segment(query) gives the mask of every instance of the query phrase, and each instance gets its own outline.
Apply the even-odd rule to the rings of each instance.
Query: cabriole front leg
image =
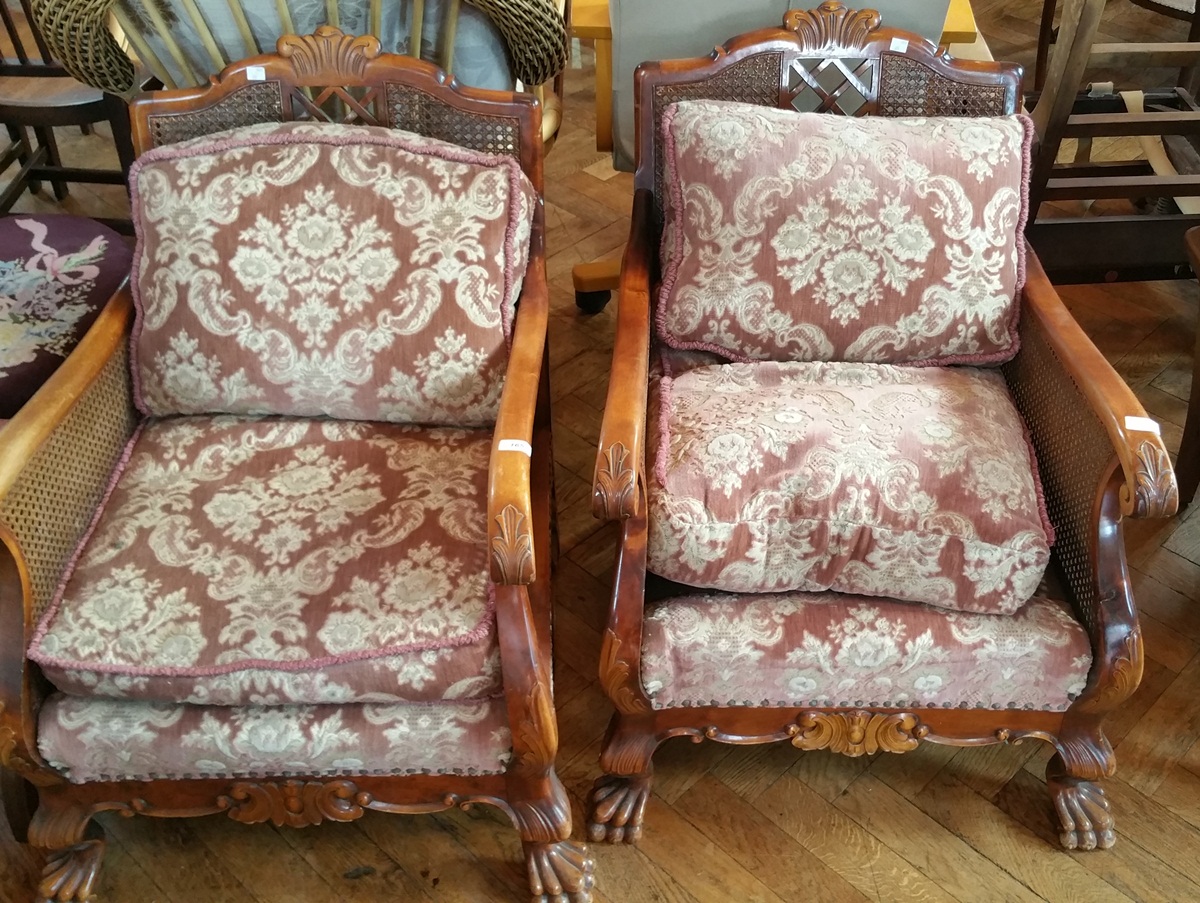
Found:
[[[645,808],[650,795],[653,775],[652,755],[659,744],[652,719],[616,713],[610,723],[600,762],[603,774],[595,783],[591,792],[588,837],[595,842],[622,843],[636,843],[641,837]]]

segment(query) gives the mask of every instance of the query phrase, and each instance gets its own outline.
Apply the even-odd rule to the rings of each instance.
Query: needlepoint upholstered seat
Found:
[[[1174,477],[1154,424],[1067,313],[1023,240],[1031,126],[1017,115],[1020,69],[1008,64],[952,62],[917,36],[880,27],[878,14],[826,2],[818,10],[788,12],[783,27],[735,37],[707,58],[644,64],[637,73],[639,149],[632,232],[624,258],[614,362],[596,468],[594,511],[622,526],[615,585],[601,659],[601,682],[615,707],[592,797],[589,831],[593,840],[634,841],[640,836],[656,746],[672,736],[741,744],[779,741],[852,755],[909,751],[924,741],[969,746],[1039,738],[1056,747],[1047,773],[1065,847],[1089,849],[1113,844],[1113,822],[1099,782],[1116,767],[1102,719],[1135,690],[1142,670],[1141,636],[1125,569],[1121,517],[1166,516],[1178,505]]]
[[[461,88],[430,64],[380,53],[378,42],[326,28],[226,70],[209,87],[150,95],[133,103],[135,134],[142,152],[131,175],[138,243],[130,294],[107,308],[78,350],[6,430],[0,461],[0,615],[6,646],[0,692],[0,755],[6,770],[5,805],[17,833],[48,854],[39,899],[84,900],[91,894],[103,846],[87,826],[99,811],[171,817],[223,813],[238,820],[299,826],[359,818],[367,809],[416,813],[486,802],[505,810],[521,833],[533,901],[587,903],[593,878],[587,850],[570,842],[570,807],[553,767],[557,738],[550,680],[550,453],[539,107],[533,97]],[[25,819],[28,786],[37,787],[33,817]]]

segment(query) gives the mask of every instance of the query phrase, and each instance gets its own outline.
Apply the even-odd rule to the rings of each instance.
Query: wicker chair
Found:
[[[314,36],[281,38],[278,52],[228,67],[208,88],[151,93],[132,104],[135,143],[134,206],[143,249],[136,328],[129,291],[120,293],[41,392],[0,431],[0,789],[15,835],[48,854],[39,900],[90,900],[104,845],[88,824],[98,812],[175,817],[222,813],[240,822],[300,826],[358,819],[366,810],[423,813],[487,803],[510,815],[524,846],[533,901],[587,903],[594,864],[571,840],[570,803],[553,767],[558,738],[550,687],[551,447],[545,343],[548,317],[538,105],[530,96],[460,88],[428,62],[380,53],[378,41],[322,27]],[[119,631],[139,652],[76,606],[120,602],[103,588],[139,570],[156,573],[144,602],[168,619]],[[58,628],[80,618],[109,637],[84,647],[56,640]],[[111,527],[126,535],[138,564],[108,558]],[[143,483],[161,464],[185,482]]]
[[[895,246],[884,223],[933,235],[931,265],[959,256],[939,223],[999,197],[994,184],[957,206],[947,185],[967,186],[966,165],[921,134],[957,135],[956,115],[988,116],[1008,137],[1007,208],[1002,234],[1010,267],[1019,256],[1020,147],[1019,68],[1010,64],[954,62],[916,36],[879,27],[878,15],[826,2],[818,10],[789,12],[783,27],[742,35],[702,59],[643,64],[637,75],[639,152],[632,229],[622,268],[614,360],[596,466],[593,512],[621,528],[613,598],[602,646],[600,681],[615,708],[591,802],[590,837],[632,843],[641,835],[655,749],[669,737],[738,744],[778,742],[850,755],[906,752],[924,741],[965,747],[1040,738],[1057,750],[1047,771],[1064,847],[1089,849],[1113,844],[1113,821],[1099,784],[1116,766],[1102,719],[1132,695],[1142,674],[1142,640],[1125,565],[1121,518],[1170,516],[1178,506],[1174,476],[1156,426],[1067,312],[1030,251],[1017,324],[1010,318],[1002,367],[881,367],[836,343],[872,340],[871,350],[909,349],[916,325],[879,319],[910,294],[876,294],[858,283]],[[983,609],[990,586],[944,559],[949,526],[971,516],[978,531],[990,516],[950,507],[969,497],[943,481],[964,467],[982,441],[1015,455],[1005,473],[1022,474],[1025,521],[1043,534],[1039,563],[1022,577],[1029,601]],[[1005,433],[948,413],[976,390],[931,388],[942,381],[981,386],[1009,413]],[[835,352],[785,358],[762,349],[822,348],[821,311],[834,303],[856,330],[846,333],[831,313],[824,333]],[[867,127],[838,116],[796,116],[791,107],[808,111],[945,118]],[[932,172],[924,202],[902,194],[886,217],[868,205],[892,198],[893,186]],[[841,168],[848,153],[862,170],[905,173],[864,187]],[[924,440],[912,432],[934,395],[948,405]],[[891,532],[869,526],[886,510],[920,512],[918,541],[906,513]],[[938,287],[894,257],[889,279]],[[833,235],[857,236],[852,251],[819,256]],[[824,273],[837,263],[856,290],[840,295]],[[1030,452],[1035,452],[1046,509],[1041,514]],[[1002,468],[975,484],[984,495],[996,487]],[[756,338],[735,354],[728,344],[750,329]],[[866,145],[862,134],[911,137]],[[1000,296],[1012,300],[1020,276]]]
[[[137,91],[130,57],[109,31],[110,15],[128,42],[130,52],[168,87],[197,86],[232,62],[270,49],[281,35],[313,32],[320,25],[331,25],[347,33],[376,35],[385,51],[421,56],[471,86],[507,90],[523,85],[543,102],[543,139],[550,144],[561,123],[561,73],[566,61],[565,0],[467,0],[419,0],[311,3],[248,0],[226,3],[197,4],[191,0],[33,0],[33,9],[50,45],[77,79],[127,98]]]

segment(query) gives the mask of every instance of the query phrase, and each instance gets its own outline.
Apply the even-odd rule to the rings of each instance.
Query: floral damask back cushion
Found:
[[[131,174],[138,245],[133,291],[138,313],[133,345],[133,369],[138,406],[147,414],[262,413],[466,426],[487,425],[495,418],[505,372],[514,308],[526,267],[536,191],[515,161],[407,133],[375,127],[282,123],[246,127],[153,150],[139,160]]]
[[[729,102],[689,101],[669,106],[663,118],[664,194],[663,276],[656,320],[660,338],[674,348],[708,350],[732,360],[841,361],[938,364],[1002,362],[1017,352],[1017,296],[1024,277],[1023,241],[1031,125],[1026,117],[896,119],[804,113]]]

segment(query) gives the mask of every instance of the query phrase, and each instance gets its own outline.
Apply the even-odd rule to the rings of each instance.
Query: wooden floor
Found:
[[[1104,853],[1069,854],[1059,851],[1041,773],[1049,752],[1040,744],[959,750],[926,744],[909,755],[848,759],[820,752],[799,754],[788,745],[739,748],[672,740],[656,755],[657,784],[640,847],[596,848],[598,900],[616,903],[723,903],[727,901],[1013,901],[1200,901],[1200,527],[1199,505],[1186,518],[1137,525],[1126,534],[1149,660],[1140,690],[1109,727],[1119,758],[1118,777],[1105,783],[1117,818],[1118,845]],[[482,809],[419,817],[368,815],[359,822],[300,830],[241,825],[218,817],[190,820],[100,818],[110,843],[99,889],[100,901],[189,903],[371,901],[381,900],[510,901],[526,898],[516,834],[496,812]],[[594,678],[615,539],[589,515],[590,482],[613,336],[613,310],[587,319],[574,311],[569,269],[577,262],[618,255],[625,236],[632,179],[614,172],[593,146],[590,51],[578,47],[568,81],[567,124],[547,162],[554,415],[563,556],[558,576],[556,696],[561,730],[560,773],[579,803],[595,776],[599,743],[610,709]],[[1196,284],[1182,282],[1063,288],[1071,309],[1163,425],[1173,451],[1184,419],[1197,314]],[[976,2],[976,11],[996,54],[1030,63],[1039,3]],[[1106,20],[1115,39],[1181,36],[1184,27],[1121,2],[1112,3]],[[0,902],[32,900],[33,864],[25,851],[0,835]],[[120,215],[121,193],[80,186],[67,206],[92,215]],[[102,141],[72,141],[78,153],[95,154]],[[23,210],[53,206],[26,198]]]

